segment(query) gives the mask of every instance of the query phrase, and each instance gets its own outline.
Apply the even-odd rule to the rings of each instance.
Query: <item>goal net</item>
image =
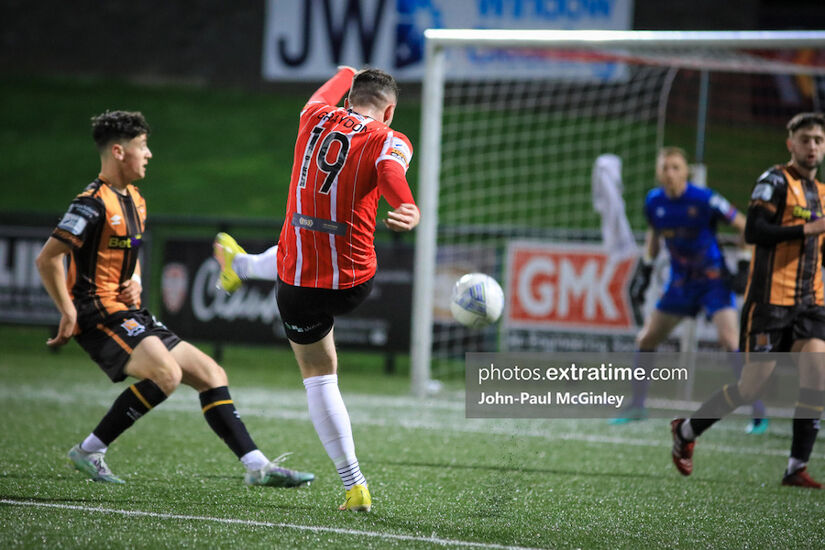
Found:
[[[620,192],[630,227],[639,239],[645,227],[642,208],[645,195],[655,184],[655,155],[661,145],[682,146],[698,164],[694,180],[704,180],[742,210],[756,177],[770,165],[787,160],[782,137],[785,122],[796,112],[819,110],[825,100],[823,40],[824,32],[699,32],[427,30],[427,68],[424,83],[417,197],[423,215],[417,238],[412,343],[412,382],[415,393],[424,394],[431,379],[463,374],[465,352],[512,350],[630,350],[638,327],[625,292],[635,258],[617,258],[602,244],[601,215],[594,208],[595,163],[600,157],[620,167]],[[467,272],[484,272],[500,281],[505,292],[506,310],[500,322],[483,330],[466,329],[455,322],[448,311],[453,282]]]

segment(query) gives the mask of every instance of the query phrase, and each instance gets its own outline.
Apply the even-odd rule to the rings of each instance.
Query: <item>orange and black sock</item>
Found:
[[[808,463],[819,429],[821,415],[825,406],[825,391],[816,390],[807,388],[800,388],[792,426],[791,457],[802,463]]]
[[[126,430],[133,425],[135,421],[166,399],[167,395],[150,379],[146,379],[132,385],[120,394],[104,417],[92,432],[107,446]]]
[[[239,458],[258,448],[249,434],[236,409],[226,386],[221,386],[204,391],[199,394],[203,413],[207,422],[212,429],[230,448]]]
[[[729,414],[745,402],[739,393],[737,385],[733,384],[725,385],[725,386],[704,403],[692,416],[689,421],[696,438],[720,419]]]

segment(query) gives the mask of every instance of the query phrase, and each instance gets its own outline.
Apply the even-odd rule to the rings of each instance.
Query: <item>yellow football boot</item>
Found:
[[[339,506],[339,510],[344,511],[369,512],[371,508],[371,497],[367,485],[361,485],[359,484],[346,491],[346,502]]]
[[[244,249],[228,234],[221,232],[216,235],[213,245],[213,256],[218,262],[221,268],[219,279],[219,287],[228,293],[234,292],[242,285],[242,281],[235,272],[232,267],[232,262],[235,256],[239,253],[245,253]]]

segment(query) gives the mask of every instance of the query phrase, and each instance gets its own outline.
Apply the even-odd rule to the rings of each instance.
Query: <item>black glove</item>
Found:
[[[632,278],[629,291],[631,299],[634,305],[639,306],[644,305],[646,291],[649,285],[653,269],[653,264],[640,260],[637,264],[635,271]]]
[[[746,259],[739,259],[737,263],[737,273],[731,278],[730,283],[731,290],[738,295],[744,294],[747,287],[749,275],[750,261]]]

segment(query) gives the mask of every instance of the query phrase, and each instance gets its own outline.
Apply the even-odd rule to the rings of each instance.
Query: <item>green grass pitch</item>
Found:
[[[419,402],[406,395],[407,379],[380,374],[380,360],[362,353],[341,355],[341,387],[352,418],[359,458],[375,499],[372,513],[355,515],[336,511],[344,493],[308,419],[303,389],[293,359],[285,349],[228,349],[223,363],[229,374],[235,400],[255,440],[270,457],[292,450],[288,466],[315,472],[318,480],[309,487],[298,489],[245,488],[241,465],[205,425],[193,390],[182,386],[169,400],[142,419],[110,448],[107,461],[128,484],[114,487],[90,482],[67,465],[64,453],[92,428],[125,384],[112,385],[73,342],[57,355],[44,349],[45,330],[0,326],[0,545],[4,548],[506,548],[821,548],[825,535],[823,493],[779,486],[789,444],[789,423],[776,420],[765,437],[746,436],[743,418],[730,418],[707,433],[697,445],[694,476],[682,478],[670,464],[667,421],[651,420],[616,429],[603,421],[500,421],[464,419],[462,392],[451,389],[440,398]],[[810,465],[815,476],[825,474],[820,445]]]

